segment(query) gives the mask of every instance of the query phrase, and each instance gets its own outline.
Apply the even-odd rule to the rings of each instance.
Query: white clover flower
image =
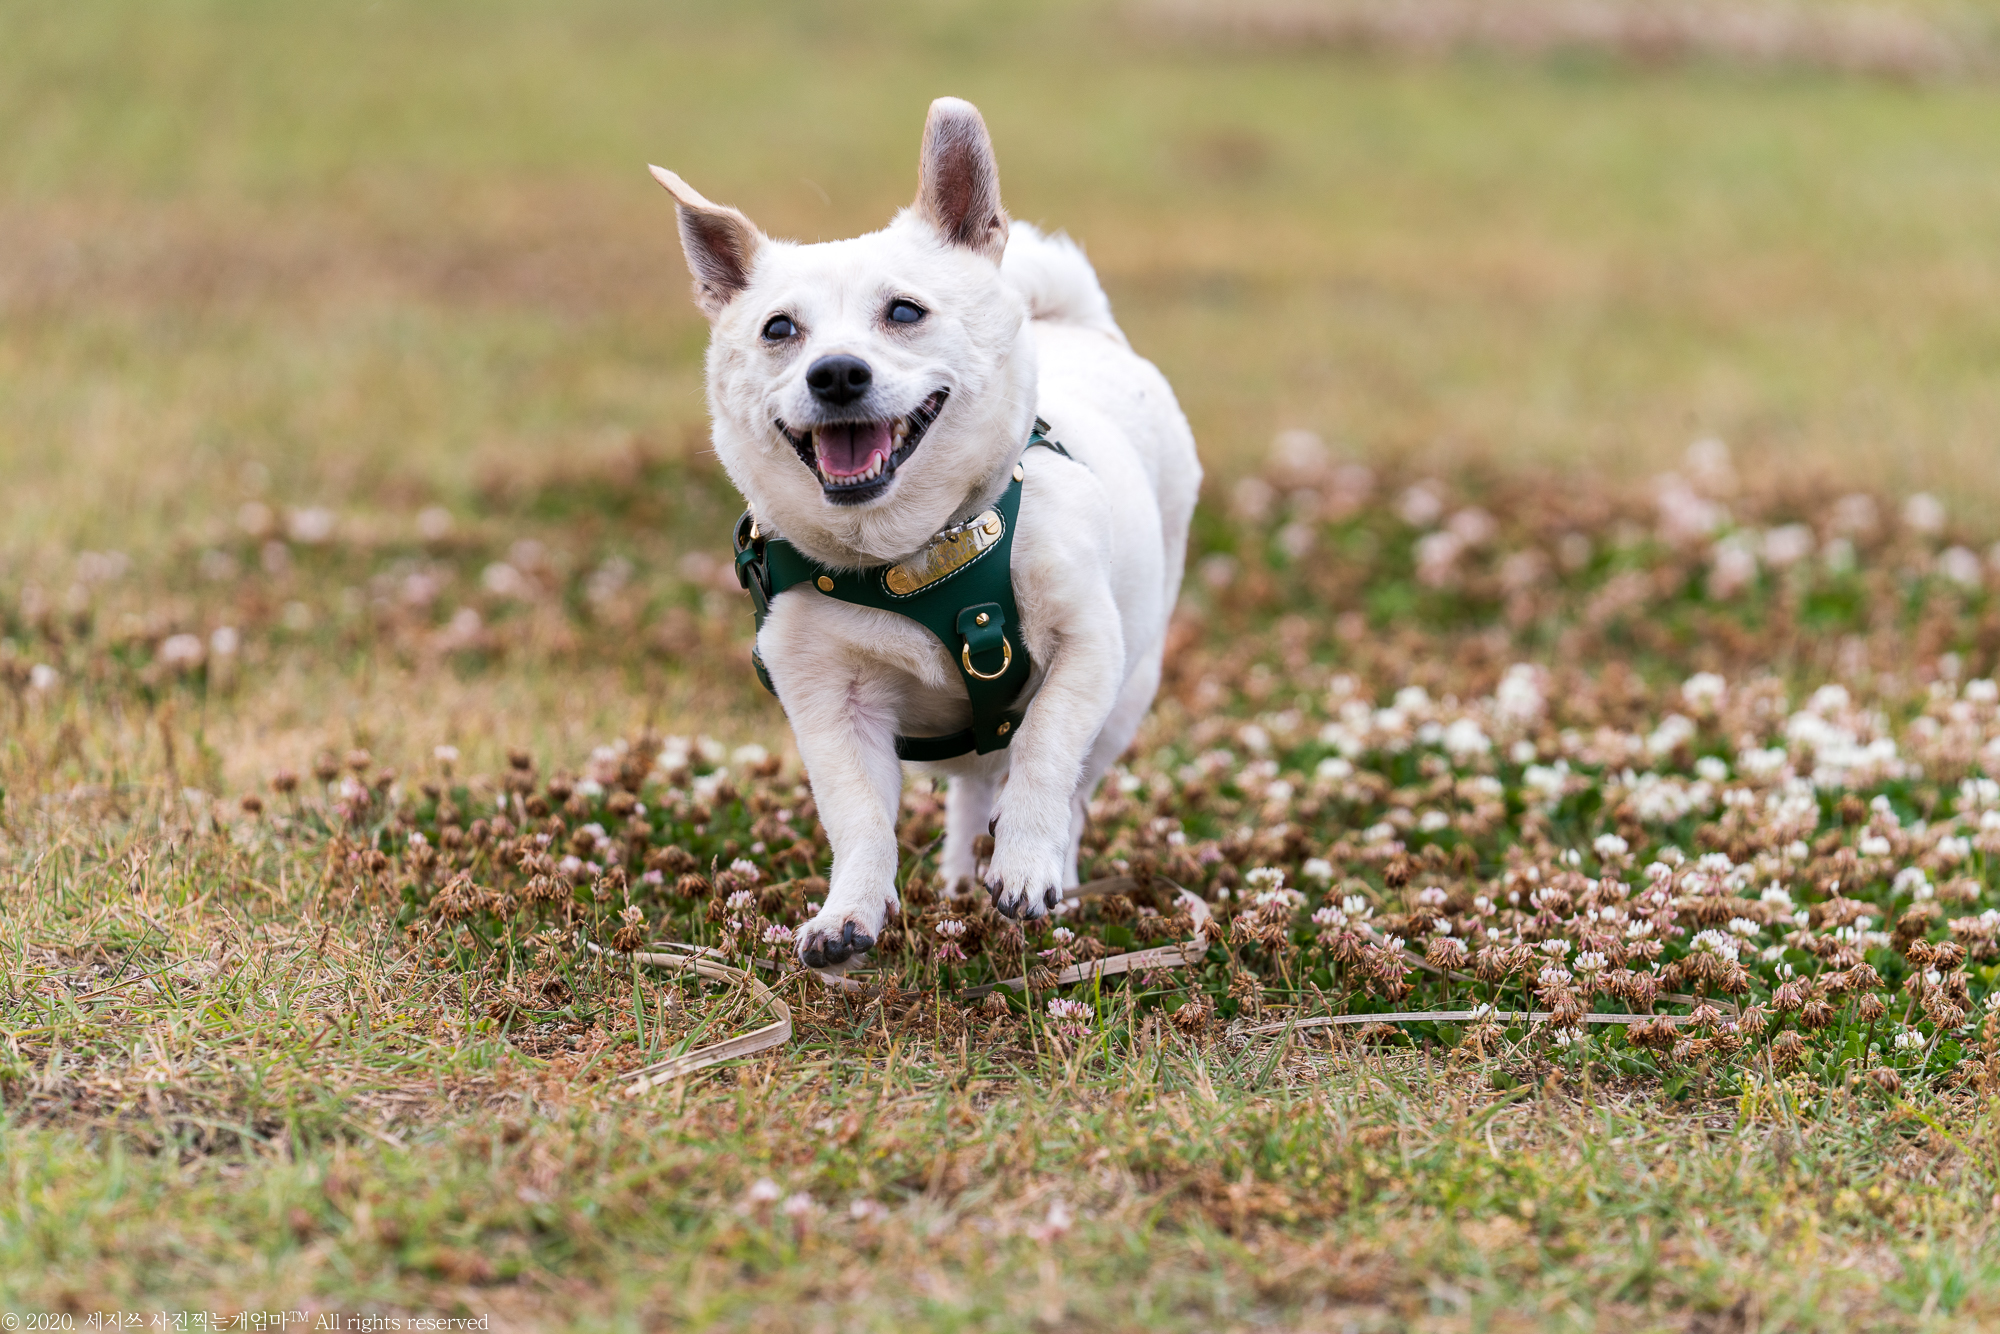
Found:
[[[1707,929],[1696,934],[1690,944],[1691,951],[1711,953],[1733,962],[1738,960],[1740,949],[1737,941],[1725,933],[1712,929]]]
[[[1857,850],[1862,856],[1875,857],[1882,857],[1890,855],[1892,851],[1892,843],[1885,837],[1873,833],[1862,837],[1857,843]]]
[[[1625,838],[1613,833],[1606,833],[1598,836],[1593,843],[1593,849],[1600,860],[1625,856],[1629,851],[1629,844]]]
[[[742,913],[750,911],[756,906],[757,900],[756,896],[748,890],[737,890],[730,895],[725,902],[725,906],[731,913]]]
[[[1760,902],[1773,905],[1781,912],[1790,913],[1794,907],[1794,901],[1787,890],[1775,883],[1763,890],[1760,896]]]
[[[1919,534],[1935,534],[1943,529],[1946,519],[1945,507],[1937,497],[1925,492],[1911,494],[1906,500],[1903,509],[1904,523]]]
[[[1551,1037],[1556,1046],[1563,1048],[1568,1048],[1584,1040],[1584,1035],[1573,1029],[1567,1028],[1556,1028],[1551,1031]]]
[[[1498,912],[1497,906],[1488,896],[1480,895],[1475,897],[1474,902],[1475,911],[1482,915],[1491,916]]]
[[[1557,960],[1566,957],[1570,951],[1572,945],[1566,940],[1557,938],[1543,941],[1540,946],[1542,953]]]
[[[1348,917],[1366,920],[1374,914],[1365,897],[1358,895],[1349,895],[1342,898],[1341,909]]]
[[[966,934],[967,924],[962,920],[954,918],[948,918],[935,923],[934,931],[941,938],[948,940],[956,940],[961,938]]]
[[[1494,1007],[1491,1003],[1480,1002],[1470,1008],[1469,1017],[1471,1021],[1476,1022],[1484,1019],[1494,1014]]]
[[[1419,906],[1430,907],[1440,907],[1445,903],[1448,897],[1447,893],[1442,887],[1430,886],[1421,891],[1418,895],[1416,901]]]
[[[1990,1012],[2000,1012],[2000,991],[1993,991],[1986,996],[1983,1003],[1985,1008]]]
[[[1775,944],[1762,950],[1759,955],[1761,961],[1768,964],[1781,962],[1786,948],[1783,944]]]
[[[1322,928],[1337,929],[1345,927],[1348,923],[1348,917],[1339,909],[1330,904],[1320,907],[1312,916],[1311,921]]]
[[[786,1198],[781,1207],[781,1211],[788,1216],[797,1219],[809,1216],[817,1209],[817,1205],[809,1194],[798,1192]]]
[[[1607,956],[1597,951],[1587,951],[1580,954],[1574,963],[1579,972],[1590,974],[1601,972],[1608,966]]]
[[[1244,879],[1247,886],[1252,889],[1274,889],[1283,887],[1284,877],[1283,869],[1267,866],[1259,866],[1251,869],[1245,873]]]
[[[1726,681],[1722,676],[1709,672],[1699,672],[1687,679],[1681,687],[1682,698],[1691,706],[1699,710],[1710,710],[1720,706],[1727,693]]]
[[[1461,717],[1453,721],[1443,729],[1440,742],[1445,751],[1461,762],[1490,753],[1493,743],[1477,722],[1470,718]]]
[[[1047,1014],[1067,1031],[1076,1036],[1087,1030],[1095,1016],[1091,1007],[1081,1002],[1064,998],[1052,998],[1047,1005]]]
[[[201,638],[196,635],[183,633],[168,637],[161,645],[158,651],[158,659],[163,666],[179,670],[190,670],[200,665],[206,654],[206,648]]]
[[[761,873],[755,864],[745,859],[740,858],[733,860],[729,868],[730,871],[754,884],[761,878]]]
[[[1066,947],[1075,940],[1075,934],[1069,927],[1057,926],[1052,933],[1052,937],[1058,947]]]
[[[1967,589],[1978,589],[1984,584],[1984,572],[1983,565],[1977,553],[1962,545],[1953,545],[1941,552],[1937,559],[1937,570],[1949,581]]]
[[[775,924],[766,928],[762,937],[765,944],[770,945],[782,945],[791,942],[793,938],[793,931],[787,926]]]
[[[1735,917],[1730,919],[1726,926],[1732,934],[1748,939],[1753,938],[1761,932],[1761,924],[1751,919],[1740,917]]]
[[[761,1178],[750,1186],[745,1197],[752,1205],[764,1205],[777,1202],[783,1195],[781,1188],[771,1178]]]
[[[1393,953],[1399,953],[1406,949],[1407,943],[1403,937],[1391,935],[1383,938],[1383,948]]]
[[[1330,882],[1335,870],[1330,861],[1322,858],[1310,858],[1301,867],[1302,878],[1320,884]]]
[[[1896,1033],[1892,1042],[1897,1051],[1910,1051],[1923,1048],[1926,1044],[1926,1040],[1922,1033],[1916,1030],[1904,1028]]]
[[[1440,917],[1432,920],[1432,930],[1434,934],[1447,936],[1452,934],[1452,926],[1448,919]]]
[[[1559,964],[1553,963],[1544,966],[1538,976],[1539,982],[1544,988],[1566,986],[1571,980],[1571,972]]]

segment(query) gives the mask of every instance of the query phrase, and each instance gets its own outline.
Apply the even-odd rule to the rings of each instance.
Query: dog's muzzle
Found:
[[[828,501],[840,505],[856,505],[884,495],[898,467],[910,457],[945,406],[949,390],[939,389],[908,415],[893,419],[823,423],[804,431],[793,431],[781,419],[773,424],[817,478]]]

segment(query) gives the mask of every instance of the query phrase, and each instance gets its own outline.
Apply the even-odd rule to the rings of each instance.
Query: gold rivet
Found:
[[[750,537],[753,541],[761,539],[761,533],[759,524],[753,520],[750,530]]]
[[[990,536],[998,536],[1001,531],[1001,521],[997,518],[993,518],[987,520],[983,526],[986,533]]]
[[[1004,721],[997,726],[996,733],[1003,736],[1009,733],[1011,729],[1011,724]]]
[[[1013,479],[1018,482],[1024,480],[1025,474],[1024,468],[1017,463],[1013,471]]]
[[[988,613],[979,613],[975,618],[975,625],[982,626],[986,625],[990,618]]]
[[[823,592],[830,593],[834,590],[835,585],[831,577],[824,575],[817,577],[816,583],[817,587]]]

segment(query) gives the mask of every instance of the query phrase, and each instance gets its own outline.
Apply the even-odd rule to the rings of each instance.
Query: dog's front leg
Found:
[[[1123,643],[1118,610],[1108,588],[1099,587],[1075,599],[1057,634],[1050,669],[1013,744],[1010,772],[997,806],[994,853],[985,879],[998,909],[1011,918],[1046,916],[1060,901],[1069,859],[1073,800],[1087,757],[1116,701],[1123,672]]]
[[[961,762],[959,769],[951,775],[946,805],[945,840],[938,864],[939,877],[947,893],[954,896],[977,891],[978,839],[989,834],[1002,781],[1006,777],[1008,753],[1003,751]]]
[[[828,896],[820,912],[797,932],[796,943],[800,960],[817,970],[851,967],[874,945],[899,901],[896,882],[899,858],[895,822],[902,782],[901,765],[895,751],[895,693],[889,681],[853,660],[790,660],[781,649],[764,653],[789,716],[818,810],[833,850]]]

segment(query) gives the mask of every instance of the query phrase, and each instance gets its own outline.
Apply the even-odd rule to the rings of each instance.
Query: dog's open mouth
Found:
[[[794,432],[781,421],[775,424],[817,478],[827,499],[836,504],[860,504],[884,493],[897,468],[914,452],[928,427],[939,417],[949,392],[940,388],[907,416],[890,420],[828,423],[804,432]]]

